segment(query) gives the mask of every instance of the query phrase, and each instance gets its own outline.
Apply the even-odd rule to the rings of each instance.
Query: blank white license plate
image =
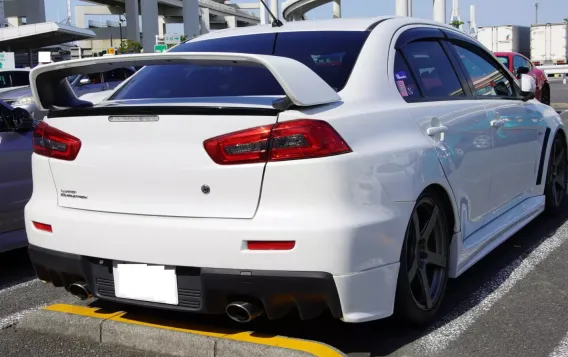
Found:
[[[177,278],[174,266],[173,267],[143,264],[133,264],[114,262],[113,267],[113,271],[116,297],[121,298],[152,302],[176,305],[178,304]]]

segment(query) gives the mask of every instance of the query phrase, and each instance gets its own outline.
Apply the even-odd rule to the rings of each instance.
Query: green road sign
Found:
[[[168,48],[169,47],[165,44],[156,44],[154,47],[154,52],[160,53],[165,52]]]

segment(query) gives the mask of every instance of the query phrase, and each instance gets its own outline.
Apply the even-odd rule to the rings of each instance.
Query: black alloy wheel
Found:
[[[566,143],[562,135],[556,134],[550,150],[548,169],[545,188],[546,206],[547,211],[554,214],[561,210],[566,198],[567,178],[567,172],[568,164]]]
[[[396,313],[406,321],[416,325],[428,324],[435,316],[445,294],[448,277],[450,229],[448,227],[444,209],[436,195],[427,193],[419,197],[415,206],[406,231],[401,257],[397,287],[397,295],[395,305]]]

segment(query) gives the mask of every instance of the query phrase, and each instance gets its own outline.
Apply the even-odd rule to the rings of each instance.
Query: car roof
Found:
[[[511,51],[505,52],[507,51],[501,51],[497,52],[494,52],[494,55],[497,56],[501,56],[518,55],[523,57],[527,57],[520,53]]]
[[[250,26],[234,28],[229,28],[208,33],[200,36],[191,41],[207,40],[217,38],[237,36],[253,34],[289,32],[308,31],[364,31],[368,29],[378,22],[387,19],[392,18],[392,16],[378,16],[380,17],[356,18],[347,18],[320,20],[298,21],[285,22],[283,26],[274,28],[271,24]]]
[[[385,20],[395,20],[400,26],[416,24],[417,25],[428,25],[446,29],[452,31],[460,31],[451,26],[431,20],[413,17],[395,16],[378,16],[376,17],[344,18],[336,19],[297,21],[285,22],[281,27],[274,27],[269,24],[224,29],[211,32],[192,39],[189,41],[199,41],[219,38],[248,35],[254,34],[292,32],[309,31],[365,31],[371,29],[378,23]]]

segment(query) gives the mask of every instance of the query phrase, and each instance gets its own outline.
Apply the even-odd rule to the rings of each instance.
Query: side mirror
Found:
[[[530,100],[535,98],[536,84],[535,80],[532,76],[525,74],[520,74],[521,94],[524,101]]]
[[[516,72],[517,78],[521,79],[520,78],[522,74],[528,74],[530,70],[528,69],[530,68],[523,66],[519,66]]]
[[[34,130],[35,126],[36,126],[36,122],[29,112],[22,108],[18,107],[13,110],[13,123],[14,131],[21,132],[26,132]]]
[[[82,78],[81,80],[80,78],[79,84],[82,85],[88,85],[92,83],[90,79],[88,78]]]

